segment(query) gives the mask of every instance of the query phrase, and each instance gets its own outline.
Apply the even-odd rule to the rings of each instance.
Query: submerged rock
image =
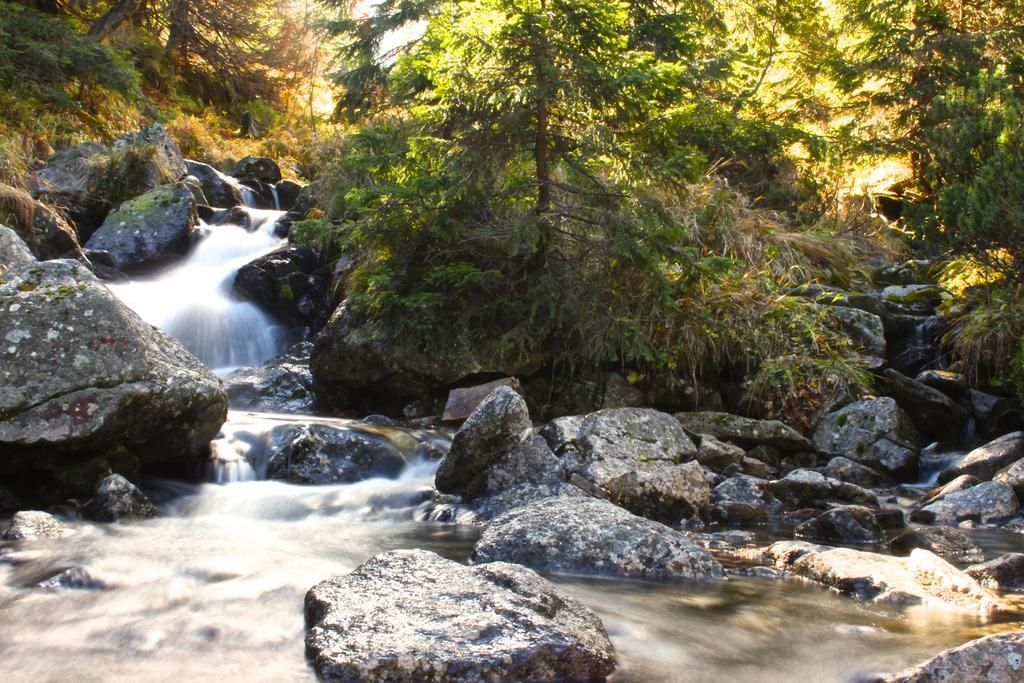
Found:
[[[812,450],[812,445],[809,440],[794,429],[777,420],[759,420],[718,412],[688,412],[674,415],[688,431],[699,434],[709,434],[718,439],[749,448],[763,445],[786,451],[803,451]]]
[[[320,678],[331,681],[378,680],[397,681],[542,680],[601,680],[615,668],[615,652],[598,617],[588,608],[530,570],[511,564],[497,563],[468,567],[423,550],[396,550],[373,557],[351,573],[322,582],[310,590],[305,598],[306,649]]]
[[[99,485],[92,499],[88,501],[82,509],[82,516],[92,520],[102,522],[114,522],[126,519],[144,519],[152,517],[156,514],[156,509],[142,491],[121,475],[113,474],[104,478]]]
[[[926,683],[982,681],[989,683],[1017,683],[1024,680],[1024,633],[1017,632],[992,635],[973,640],[959,647],[945,651],[915,669],[881,679],[883,683]]]
[[[230,373],[224,380],[231,408],[261,412],[310,415],[315,412],[315,397],[312,391],[312,379],[308,365],[312,345],[307,342],[292,347],[286,354],[269,360],[256,368],[244,367]]]
[[[725,524],[747,526],[764,525],[781,515],[783,506],[781,502],[768,492],[768,481],[743,474],[736,474],[717,485],[711,492],[711,518]]]
[[[889,551],[898,556],[908,556],[915,548],[921,548],[929,551],[950,562],[963,563],[974,563],[984,561],[984,552],[964,532],[949,526],[938,526],[908,529],[889,542]]]
[[[1009,485],[1002,482],[985,482],[961,491],[944,495],[912,514],[912,520],[928,523],[955,526],[961,522],[970,521],[986,524],[1007,520],[1017,514],[1020,507],[1014,491]]]
[[[824,418],[815,430],[814,444],[819,452],[833,457],[842,456],[861,464],[876,468],[892,476],[903,477],[913,474],[917,461],[919,437],[908,416],[892,398],[885,397],[855,402]]]
[[[882,540],[883,531],[871,510],[862,506],[843,506],[828,511],[798,525],[794,531],[795,537],[804,539],[852,544],[874,544]]]
[[[272,452],[267,471],[268,478],[287,481],[298,484],[321,485],[353,482],[375,477],[396,478],[407,464],[404,454],[384,437],[349,429],[341,429],[321,424],[277,426],[271,433]]]
[[[548,499],[514,509],[491,522],[474,548],[473,558],[475,562],[507,561],[525,565],[540,571],[562,574],[619,576],[693,580],[717,580],[723,577],[723,568],[710,554],[681,533],[659,523],[636,516],[606,501],[580,497],[562,497]]]
[[[110,586],[104,581],[96,577],[83,567],[71,567],[48,579],[39,583],[37,587],[47,590],[55,591],[60,590],[105,590]]]
[[[212,439],[227,415],[227,397],[219,380],[175,340],[147,323],[120,301],[80,263],[56,260],[23,266],[6,273],[0,286],[0,329],[5,332],[0,351],[0,472],[51,471],[80,457],[95,457],[113,450],[128,452],[144,466],[159,462],[174,463],[183,469]]]
[[[53,539],[61,537],[65,530],[63,523],[53,515],[42,511],[20,511],[13,516],[9,526],[3,535],[3,540],[18,541],[40,538],[48,538]]]
[[[106,218],[102,225],[89,239],[84,246],[88,249],[105,251],[111,254],[120,270],[158,263],[174,256],[183,256],[191,245],[198,223],[195,200],[187,185],[179,183],[159,187],[122,204]]]

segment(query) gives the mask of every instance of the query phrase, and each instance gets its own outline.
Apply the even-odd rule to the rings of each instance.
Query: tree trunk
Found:
[[[168,36],[164,51],[164,61],[167,71],[168,83],[172,83],[175,77],[178,65],[184,56],[183,49],[186,43],[186,37],[190,28],[189,19],[190,0],[172,0],[169,10],[169,25]]]
[[[547,74],[548,46],[545,26],[541,24],[539,32],[535,65],[536,93],[536,131],[534,155],[535,161],[535,177],[537,184],[537,200],[535,209],[540,221],[540,241],[538,248],[540,258],[544,260],[550,245],[551,231],[547,216],[551,207],[551,182],[549,164],[549,130],[550,108]],[[546,0],[541,0],[541,11],[546,13]]]
[[[141,4],[141,0],[119,0],[108,12],[93,22],[88,32],[89,36],[99,41],[101,41],[109,35],[122,23],[130,16],[136,12]]]

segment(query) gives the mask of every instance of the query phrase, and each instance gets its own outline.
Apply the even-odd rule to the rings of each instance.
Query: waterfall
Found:
[[[157,326],[180,341],[203,362],[220,373],[245,365],[256,365],[279,353],[282,345],[283,331],[255,305],[232,298],[230,289],[239,268],[285,243],[276,233],[276,221],[281,212],[249,210],[247,214],[250,231],[241,225],[201,225],[201,231],[205,236],[183,261],[151,278],[110,285],[111,290],[145,320]]]

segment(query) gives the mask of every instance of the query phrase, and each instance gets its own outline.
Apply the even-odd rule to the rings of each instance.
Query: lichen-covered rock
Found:
[[[696,458],[697,449],[677,420],[668,414],[645,408],[618,408],[598,411],[587,416],[581,424],[576,440],[583,463],[579,474],[599,486],[605,486],[610,480],[636,470],[643,470],[655,465],[679,464]]]
[[[730,465],[741,464],[746,453],[741,447],[722,441],[709,434],[699,434],[699,441],[697,459],[701,464],[717,472],[721,471]]]
[[[702,466],[696,460],[683,464],[662,464],[642,469],[634,470],[609,480],[603,487],[611,501],[635,514],[669,524],[677,524],[682,520],[699,516],[708,506],[710,494],[709,483]]]
[[[912,519],[920,522],[953,526],[966,521],[978,522],[986,524],[1007,520],[1018,513],[1020,506],[1013,489],[1007,484],[1002,482],[984,482],[964,490],[942,496],[912,514]]]
[[[886,343],[882,319],[878,315],[854,308],[842,306],[834,306],[829,309],[831,314],[840,321],[843,331],[847,334],[858,350],[867,355],[885,359],[886,351]]]
[[[322,582],[310,590],[305,598],[306,648],[318,675],[326,681],[377,680],[381,681],[600,680],[615,668],[614,650],[598,617],[588,608],[530,570],[504,562],[468,567],[423,550],[398,550],[375,556],[351,573]]]
[[[307,342],[292,347],[286,354],[269,360],[258,367],[243,367],[227,375],[224,380],[231,407],[235,409],[273,413],[310,415],[315,412],[315,397],[312,390],[312,379],[308,365],[312,345]]]
[[[971,475],[983,481],[991,480],[999,470],[1010,465],[1024,457],[1024,432],[1017,431],[1003,436],[973,450],[955,465],[943,471],[938,478],[941,483],[946,483],[961,475]]]
[[[1003,482],[1009,485],[1014,489],[1019,501],[1024,502],[1024,457],[1001,470],[993,477],[993,481]]]
[[[268,184],[273,185],[281,181],[282,175],[279,165],[273,160],[269,158],[249,155],[237,163],[232,171],[233,177],[244,179],[252,178]]]
[[[0,225],[0,276],[17,267],[29,265],[37,261],[29,248],[17,233],[12,228]]]
[[[881,679],[884,683],[954,683],[974,681],[989,683],[1018,683],[1024,679],[1024,633],[1016,632],[986,636],[969,642],[959,647],[945,651],[915,669]]]
[[[100,483],[92,499],[83,506],[81,514],[88,519],[101,522],[114,522],[126,519],[145,519],[156,515],[156,509],[142,491],[121,475],[115,474],[105,477]]]
[[[768,492],[768,481],[743,474],[738,474],[730,477],[716,486],[711,493],[712,518],[724,524],[747,526],[764,525],[781,515],[783,505]]]
[[[908,415],[888,396],[853,403],[825,417],[815,430],[814,445],[819,452],[832,457],[842,456],[864,465],[870,466],[896,477],[910,476],[916,467],[919,437]]]
[[[874,385],[879,392],[896,400],[897,404],[907,413],[918,432],[927,434],[932,438],[950,446],[959,447],[964,439],[965,426],[970,416],[967,410],[940,391],[916,381],[893,369],[889,368],[881,372]]]
[[[821,471],[826,477],[862,487],[871,488],[891,485],[892,481],[876,470],[841,456],[836,456],[829,461]]]
[[[46,260],[60,258],[69,258],[85,262],[85,255],[79,243],[77,233],[64,217],[48,205],[37,201],[34,205],[32,224],[23,231],[26,242],[32,251],[39,259]]]
[[[738,416],[726,413],[705,411],[677,413],[675,416],[687,431],[699,434],[709,434],[718,439],[749,448],[760,446],[768,446],[785,451],[805,451],[813,449],[809,440],[794,429],[777,420],[760,420]]]
[[[9,526],[3,535],[3,540],[18,541],[40,538],[56,539],[61,537],[65,530],[63,523],[53,515],[42,511],[20,511],[13,516]]]
[[[950,562],[963,563],[976,563],[984,560],[984,552],[963,532],[950,526],[937,526],[908,529],[889,542],[889,551],[898,556],[907,556],[916,548],[923,548]]]
[[[881,541],[884,533],[871,510],[862,506],[842,506],[828,511],[798,525],[794,531],[795,537],[809,540],[855,544],[873,544]]]
[[[492,521],[474,548],[473,558],[475,562],[507,561],[525,565],[543,572],[580,575],[602,575],[672,579],[718,580],[723,577],[722,567],[712,556],[681,533],[659,523],[636,516],[604,500],[580,497],[558,497],[514,509]]]
[[[1024,553],[1008,553],[990,561],[974,565],[965,569],[965,573],[973,577],[982,585],[988,588],[1004,591],[1024,591]]]
[[[910,284],[908,285],[892,285],[885,288],[881,291],[881,297],[887,301],[905,306],[918,306],[928,309],[933,309],[950,295],[937,285],[923,284]]]
[[[102,226],[90,237],[85,246],[89,249],[106,251],[111,254],[120,269],[132,268],[160,262],[170,257],[184,255],[191,244],[198,222],[195,200],[187,185],[182,183],[159,187],[124,203],[108,215]]]
[[[169,461],[183,466],[206,446],[226,418],[227,398],[220,381],[178,342],[140,319],[78,262],[57,260],[26,265],[5,274],[0,289],[0,464],[0,471],[50,470],[76,454],[93,457],[115,449],[128,450],[144,464]]]
[[[878,507],[878,499],[873,493],[853,484],[832,479],[812,470],[800,469],[790,472],[785,478],[767,483],[767,491],[783,503],[786,508],[792,510],[806,508],[825,508],[829,502],[835,502],[872,507]]]
[[[221,208],[228,208],[243,205],[244,200],[240,185],[237,181],[221,173],[212,166],[192,160],[184,160],[189,175],[194,177],[198,180],[207,199],[211,206]]]
[[[1013,606],[978,584],[974,579],[927,550],[914,549],[909,556],[903,558],[844,548],[828,548],[795,542],[779,542],[768,548],[766,554],[792,573],[857,598],[873,602],[933,606],[983,614],[1000,611],[1014,611]]]
[[[271,433],[271,455],[267,470],[267,478],[300,484],[321,485],[353,482],[376,477],[396,478],[408,463],[402,452],[384,437],[351,429],[342,429],[322,424],[286,424],[273,429]]]
[[[320,265],[315,252],[309,246],[288,244],[258,258],[239,269],[232,285],[232,291],[240,299],[252,302],[279,320],[287,323],[306,327],[310,334],[315,334],[323,327],[331,312],[331,298],[329,294],[330,275]]]

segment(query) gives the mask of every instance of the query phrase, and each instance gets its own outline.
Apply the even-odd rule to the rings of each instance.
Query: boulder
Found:
[[[808,439],[792,428],[777,420],[760,420],[742,417],[726,413],[705,411],[699,412],[677,413],[675,416],[687,431],[698,434],[709,434],[718,439],[747,448],[763,445],[786,451],[804,451],[812,449],[812,444]]]
[[[315,412],[315,399],[312,389],[312,379],[308,365],[312,344],[305,342],[294,346],[285,354],[267,361],[258,367],[244,367],[229,373],[224,380],[231,408],[259,412],[311,415]]]
[[[891,485],[892,481],[872,468],[860,464],[842,456],[836,456],[830,460],[822,470],[822,474],[829,478],[867,488],[874,488]]]
[[[198,223],[195,200],[189,188],[183,183],[159,187],[124,203],[108,215],[102,226],[91,236],[85,246],[89,249],[107,251],[112,255],[119,269],[127,269],[159,263],[173,257],[185,255],[192,243]]]
[[[252,302],[279,320],[292,325],[305,326],[311,334],[317,333],[324,325],[331,312],[331,298],[329,293],[330,275],[320,267],[315,251],[304,245],[286,245],[268,254],[261,256],[238,270],[232,286],[233,293],[240,299]]]
[[[993,477],[993,481],[1003,482],[1009,485],[1014,489],[1019,501],[1024,502],[1024,457],[1001,470]]]
[[[20,267],[30,265],[36,262],[36,258],[22,239],[13,229],[0,225],[0,277],[8,272]]]
[[[969,388],[966,378],[962,375],[954,372],[942,370],[924,370],[914,378],[919,383],[939,391],[954,400],[960,401],[966,398]]]
[[[521,393],[521,388],[517,378],[504,378],[479,385],[453,389],[449,392],[442,418],[445,422],[451,422],[464,420],[469,417],[472,413],[489,394],[499,387],[505,386],[510,388],[517,393]]]
[[[821,453],[832,457],[842,456],[895,477],[908,477],[914,473],[917,462],[919,437],[908,415],[889,396],[855,402],[825,417],[814,432],[814,446]]]
[[[279,166],[274,160],[264,157],[259,157],[250,155],[239,161],[232,170],[231,175],[242,180],[249,179],[255,179],[273,186],[282,180],[282,174]]]
[[[975,477],[970,475],[962,475],[946,483],[927,492],[926,495],[915,503],[915,507],[919,508],[944,497],[950,494],[966,490],[981,483],[981,481]]]
[[[113,474],[104,478],[100,483],[93,497],[82,507],[82,515],[88,519],[101,522],[115,522],[126,519],[144,519],[152,517],[156,514],[156,509],[142,491],[121,475]]]
[[[742,474],[736,474],[715,486],[711,493],[711,518],[723,524],[746,526],[766,525],[772,520],[778,518],[782,512],[782,504],[768,492],[768,484],[765,480]]]
[[[947,483],[962,475],[970,475],[984,481],[990,480],[1002,469],[1011,465],[1024,457],[1024,432],[1012,432],[971,451],[956,464],[941,472],[939,476],[939,483]]]
[[[9,525],[3,535],[3,540],[14,541],[20,541],[41,538],[57,539],[61,537],[65,531],[63,523],[53,515],[42,511],[20,511],[13,516]]]
[[[198,180],[207,199],[211,206],[221,208],[229,208],[244,205],[244,200],[240,185],[237,181],[230,177],[225,175],[210,165],[191,160],[185,160],[187,173]]]
[[[366,681],[602,680],[615,669],[615,654],[602,623],[591,610],[532,571],[504,562],[468,567],[423,550],[397,550],[375,556],[349,574],[330,579],[313,587],[305,597],[306,650],[320,679],[331,681]]]
[[[854,308],[839,306],[835,306],[830,309],[831,314],[838,319],[843,330],[853,343],[855,348],[866,355],[885,359],[886,351],[886,343],[882,319],[878,315]]]
[[[583,463],[577,473],[598,486],[605,486],[613,479],[637,470],[646,470],[656,466],[680,464],[695,459],[698,450],[678,421],[668,414],[645,408],[618,408],[598,411],[587,416],[582,422],[575,440]]]
[[[376,477],[395,478],[406,466],[406,456],[386,438],[371,433],[314,423],[310,424],[284,425],[274,428],[271,433],[271,455],[267,470],[267,478],[299,484],[318,485],[348,483]]]
[[[947,298],[949,298],[949,294],[936,285],[924,284],[911,284],[909,285],[892,285],[885,288],[880,293],[882,298],[887,301],[909,307],[920,308],[923,312],[932,311]]]
[[[986,524],[1004,521],[1016,515],[1020,506],[1013,489],[1007,484],[1002,482],[985,482],[964,490],[942,496],[912,514],[911,519],[925,523],[955,526],[961,522],[970,521]]]
[[[898,556],[908,556],[915,548],[921,548],[929,551],[951,563],[972,563],[984,561],[984,552],[963,531],[949,526],[936,526],[908,529],[889,542],[889,551]]]
[[[683,464],[662,464],[625,473],[606,482],[604,490],[611,501],[635,514],[669,524],[677,524],[682,520],[700,516],[708,506],[710,495],[709,483],[702,466],[696,461]]]
[[[61,214],[43,202],[33,201],[29,198],[32,208],[32,217],[30,225],[22,226],[22,235],[33,254],[41,260],[68,258],[86,262],[85,255],[79,243],[77,232]]]
[[[977,564],[967,568],[964,572],[974,578],[982,585],[988,588],[1003,591],[1024,591],[1024,553],[1008,553],[990,561]]]
[[[615,373],[610,373],[606,379],[601,407],[607,409],[644,406],[646,402],[643,392],[622,375]]]
[[[826,477],[818,472],[806,469],[799,469],[791,472],[783,478],[766,484],[766,490],[781,502],[789,510],[809,508],[824,508],[830,503],[842,503],[872,507],[880,506],[876,495],[858,486]]]
[[[989,394],[972,389],[968,393],[968,400],[972,413],[976,420],[976,428],[979,439],[992,439],[1016,431],[1024,430],[1024,416],[1019,403],[1011,398]]]
[[[966,410],[940,391],[920,383],[891,368],[881,372],[876,381],[876,389],[883,395],[892,397],[907,414],[918,432],[940,441],[949,446],[960,447],[965,439],[965,427],[970,416]]]
[[[779,565],[796,575],[860,599],[873,602],[906,605],[921,605],[983,614],[1014,609],[1010,604],[981,586],[974,579],[925,549],[914,549],[908,557],[901,558],[845,548],[829,548],[793,542],[779,542],[767,549],[767,555]]]
[[[842,506],[828,511],[798,525],[794,531],[795,537],[809,540],[855,544],[875,544],[882,540],[883,530],[870,509],[860,506]]]
[[[56,260],[20,267],[6,273],[0,286],[0,330],[4,330],[0,358],[0,472],[52,471],[55,467],[115,450],[126,451],[144,465],[173,462],[184,470],[214,436],[226,417],[227,397],[220,380],[173,339],[140,319],[78,262]],[[84,484],[91,490],[95,479]]]
[[[926,683],[982,681],[989,683],[1017,683],[1024,679],[1024,633],[1016,632],[986,636],[969,642],[959,647],[945,651],[915,669],[881,679],[884,683]]]
[[[293,181],[287,180],[283,180],[275,184],[274,188],[277,199],[277,210],[290,211],[295,208],[304,187]]]
[[[700,434],[698,447],[697,460],[703,465],[718,472],[733,464],[741,464],[746,453],[741,447],[722,441],[709,434]]]
[[[552,498],[514,509],[490,522],[473,550],[473,562],[507,561],[525,565],[543,572],[580,575],[602,575],[680,580],[718,580],[724,577],[723,568],[710,554],[681,533],[659,523],[636,516],[604,500],[581,497]]]

